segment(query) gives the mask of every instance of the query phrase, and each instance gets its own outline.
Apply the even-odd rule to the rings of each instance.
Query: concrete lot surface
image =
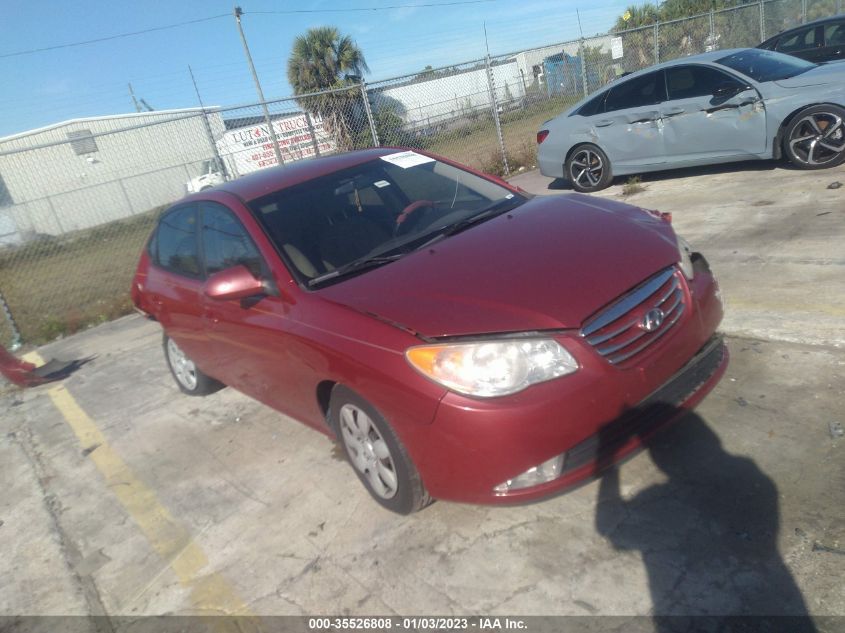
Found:
[[[672,212],[677,229],[707,255],[721,279],[729,307],[725,327],[733,359],[724,380],[697,410],[610,476],[562,496],[529,506],[488,508],[440,502],[409,518],[392,515],[373,502],[327,438],[229,389],[199,400],[180,394],[165,367],[158,325],[131,316],[38,349],[42,358],[94,358],[64,382],[25,391],[4,390],[0,404],[0,615],[21,614],[494,614],[644,615],[661,614],[803,614],[845,616],[842,570],[845,559],[845,440],[831,429],[835,422],[845,425],[845,252],[845,189],[825,189],[829,182],[845,179],[843,168],[814,173],[746,167],[656,177],[631,202]],[[516,180],[537,193],[560,193],[535,173]],[[619,195],[619,185],[602,195]]]

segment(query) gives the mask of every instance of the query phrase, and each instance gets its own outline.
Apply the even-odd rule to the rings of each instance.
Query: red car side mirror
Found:
[[[264,284],[261,280],[255,278],[251,272],[243,265],[238,265],[213,274],[206,281],[204,291],[207,297],[218,300],[237,300],[267,294]]]

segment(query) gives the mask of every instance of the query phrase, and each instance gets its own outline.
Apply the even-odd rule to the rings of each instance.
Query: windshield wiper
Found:
[[[463,219],[456,223],[439,228],[432,232],[434,237],[420,245],[417,249],[421,249],[440,240],[465,230],[470,227],[483,222],[491,218],[511,210],[522,201],[514,198],[505,198],[484,209],[478,213]],[[503,203],[515,203],[512,205],[506,205]]]
[[[324,281],[342,276],[368,268],[375,267],[394,261],[404,256],[406,252],[387,255],[376,255],[355,260],[336,269],[313,278],[307,282],[308,287],[312,287]]]

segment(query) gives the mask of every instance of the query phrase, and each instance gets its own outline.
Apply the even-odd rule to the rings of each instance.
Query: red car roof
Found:
[[[272,192],[309,180],[345,169],[377,158],[404,150],[403,148],[388,148],[380,147],[332,155],[325,157],[301,161],[262,170],[242,177],[218,186],[216,190],[231,193],[246,201],[250,201]]]

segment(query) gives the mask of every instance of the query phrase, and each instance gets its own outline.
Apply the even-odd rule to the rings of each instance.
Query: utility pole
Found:
[[[493,117],[503,163],[503,167],[505,174],[510,174],[510,171],[503,137],[498,109],[498,105],[490,54],[486,28],[486,22],[483,22],[484,35],[486,52],[485,62],[492,113]]]
[[[586,59],[586,50],[584,37],[580,19],[580,12],[576,7],[576,15],[579,28],[580,37],[579,44],[579,52],[581,72],[582,90],[584,97],[588,96],[589,92],[587,76]]]
[[[189,64],[188,68],[202,112],[202,118],[208,139],[216,161],[216,168],[222,172],[226,180],[228,175],[225,168],[217,147],[214,137],[212,129],[208,120],[206,112],[191,66]]]
[[[280,166],[284,164],[281,153],[280,147],[270,117],[269,111],[266,102],[244,33],[241,22],[241,16],[243,13],[241,7],[234,7],[233,12],[245,53],[254,81],[259,99],[263,110],[265,122],[268,128],[277,162]]]
[[[133,102],[134,106],[136,112],[140,113],[142,110],[134,93],[133,87],[132,87],[131,83],[128,83],[129,93]]]

